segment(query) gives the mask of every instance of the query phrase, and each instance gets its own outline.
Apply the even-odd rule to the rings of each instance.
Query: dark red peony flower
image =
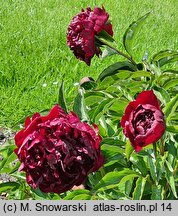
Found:
[[[43,192],[50,192],[61,193],[70,189],[74,186],[77,186],[83,183],[89,173],[93,172],[100,168],[104,164],[104,159],[101,153],[100,148],[101,137],[98,134],[98,129],[96,125],[93,125],[94,129],[87,124],[88,123],[81,122],[77,115],[73,112],[67,115],[59,105],[55,105],[47,116],[42,116],[38,113],[33,115],[32,120],[28,117],[25,122],[25,128],[16,134],[15,141],[17,147],[15,151],[21,163],[19,170],[26,172],[26,179],[28,184],[33,188],[39,187]]]
[[[148,90],[150,91],[144,91],[138,95],[138,96],[135,101],[130,102],[126,108],[125,113],[121,120],[121,125],[124,129],[124,133],[126,137],[128,137],[136,152],[139,152],[143,147],[155,142],[161,138],[165,131],[166,126],[165,124],[164,115],[160,108],[159,103],[157,99],[152,90]]]
[[[68,28],[67,37],[67,43],[70,48],[73,52],[75,56],[79,59],[83,61],[88,65],[90,65],[91,60],[94,55],[99,55],[101,52],[100,48],[95,44],[95,35],[98,35],[102,30],[106,31],[109,35],[113,36],[112,25],[108,22],[109,16],[106,12],[103,6],[103,8],[96,7],[93,11],[89,6],[86,10],[82,10],[82,12],[78,14],[74,17],[73,18]]]

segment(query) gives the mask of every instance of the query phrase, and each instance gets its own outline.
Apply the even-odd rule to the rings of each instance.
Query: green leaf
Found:
[[[13,165],[13,163],[17,157],[15,153],[14,154],[14,149],[17,147],[14,145],[10,145],[12,146],[3,147],[0,151],[0,155],[3,159],[4,160],[0,161],[0,174],[3,173],[11,173],[18,167],[19,163],[17,165]]]
[[[176,165],[178,168],[178,161],[177,157],[178,153],[178,145],[177,145],[172,141],[170,139],[168,146],[167,144],[169,155],[168,153],[167,159],[169,163],[170,163],[172,167],[175,171],[176,173]]]
[[[174,170],[170,163],[166,160],[165,161],[166,165],[169,171],[173,173]]]
[[[103,30],[96,36],[94,37],[104,39],[107,41],[114,42],[114,38],[104,30]]]
[[[173,175],[171,171],[170,172],[169,168],[166,168],[166,178],[170,186],[174,196],[175,196],[176,199],[177,197],[177,193],[175,184],[175,180]]]
[[[157,172],[155,162],[156,162],[155,159],[150,156],[147,158],[147,160],[148,164],[152,179],[153,179],[156,184],[158,181],[157,176]]]
[[[174,86],[178,85],[178,78],[174,78],[174,79],[167,80],[164,84],[163,86],[165,90],[167,90],[172,87],[176,87]]]
[[[123,177],[128,176],[126,175],[130,175],[130,177],[138,177],[139,175],[138,173],[129,169],[125,169],[121,171],[116,171],[107,173],[99,182],[93,189],[93,192],[100,190],[110,189],[111,188],[116,187]]]
[[[115,134],[114,127],[112,124],[112,122],[107,122],[107,116],[103,115],[102,114],[99,120],[99,126],[98,124],[99,128],[100,134],[102,137],[110,136],[108,137],[113,136],[114,132]],[[97,118],[96,121],[97,123]]]
[[[130,196],[131,190],[132,192],[134,178],[128,178],[130,179],[126,181],[125,184],[125,194],[128,196]]]
[[[157,98],[161,98],[162,99],[161,102],[162,102],[166,105],[169,101],[170,103],[170,98],[169,94],[165,89],[158,86],[153,86],[153,88],[156,92],[154,93],[158,93],[157,92],[161,95]]]
[[[128,101],[130,101],[134,100],[133,94],[133,90],[132,92],[130,92],[131,86],[127,88],[123,85],[122,86],[118,86],[118,88],[124,97],[128,99]],[[137,90],[138,92],[138,87]],[[130,86],[130,83],[129,84]]]
[[[167,125],[166,128],[167,131],[173,133],[178,133],[178,125]]]
[[[150,12],[146,14],[140,18],[136,21],[133,22],[128,28],[125,33],[123,37],[123,42],[125,49],[128,53],[131,57],[132,56],[132,52],[133,48],[132,49],[134,39],[141,28],[146,18],[149,16]]]
[[[35,194],[37,200],[38,199],[44,200],[48,198],[49,198],[47,194],[42,192],[40,189],[31,189],[34,194]]]
[[[115,145],[121,146],[125,146],[125,142],[123,142],[123,141],[118,139],[118,137],[106,137],[105,139],[104,137],[101,143],[101,145],[106,144],[110,145],[114,145],[117,146]]]
[[[106,122],[106,120],[104,116],[103,114],[99,120],[100,124],[99,126],[100,130],[99,129],[100,133],[101,136],[101,128],[103,132],[104,135],[105,133],[105,136],[108,136],[108,131],[109,133],[108,128],[108,126]]]
[[[164,113],[168,120],[169,118],[170,120],[172,113],[172,111],[175,110],[178,104],[178,94],[168,103],[167,104],[163,110]]]
[[[125,164],[124,155],[124,149],[121,148],[117,146],[104,144],[104,145],[101,146],[101,149],[105,157],[105,164],[109,163],[113,161],[115,162],[117,159],[118,163],[125,165],[127,164]]]
[[[117,98],[113,101],[115,102],[111,105],[110,110],[115,111],[117,114],[118,117],[118,112],[122,114],[123,116],[124,112],[125,109],[128,104],[128,100],[127,100],[124,98]]]
[[[169,69],[170,70],[166,70],[161,73],[165,74],[171,74],[178,75],[178,71],[173,70]]]
[[[50,200],[59,200],[63,198],[59,197],[61,196],[55,193],[52,194],[51,194],[47,197],[50,197]]]
[[[96,105],[96,107],[98,103],[102,101],[105,97],[105,94],[101,92],[89,91],[90,92],[86,92],[84,95],[86,105],[89,106]]]
[[[119,147],[119,146],[112,145],[102,144],[101,147],[102,151],[104,151],[109,154],[106,155],[109,157],[119,153],[120,154],[124,155],[122,154],[124,154],[124,149]]]
[[[20,185],[20,184],[16,182],[4,182],[6,183],[1,183],[0,186],[0,194],[4,192],[6,192],[10,190],[16,189],[21,186]]]
[[[162,67],[163,65],[177,61],[178,61],[178,53],[176,54],[174,54],[164,58],[160,59],[158,62],[159,67]]]
[[[169,58],[170,57],[178,54],[178,52],[171,50],[162,50],[164,51],[160,51],[153,56],[151,60],[152,63],[155,63],[161,61],[162,59]]]
[[[127,160],[129,160],[130,156],[134,150],[134,149],[131,144],[129,140],[126,142],[125,152]]]
[[[93,188],[97,183],[98,185],[98,183],[101,179],[103,176],[103,172],[105,172],[104,169],[104,167],[101,167],[101,170],[97,171],[98,172],[93,172],[89,174],[87,179],[88,181],[88,185],[91,187],[89,188]]]
[[[158,156],[157,156],[155,165],[156,167],[156,172],[157,170],[156,176],[157,174],[157,178],[158,184],[159,182],[163,176],[163,174],[165,171],[165,166],[164,165],[165,161],[165,157],[161,157],[160,155]]]
[[[119,70],[122,70],[135,71],[135,66],[129,62],[127,61],[123,61],[125,62],[118,62],[113,64],[108,67],[103,71],[102,72],[98,77],[97,82],[101,81],[107,77],[107,76],[111,76],[116,74],[119,73]]]
[[[102,53],[101,58],[102,59],[103,59],[109,56],[117,54],[117,52],[109,47],[106,47]]]
[[[81,89],[79,89],[79,93],[77,95],[74,100],[73,110],[79,117],[82,121],[89,121],[89,118],[87,113],[84,99],[83,90]]]
[[[160,185],[152,185],[152,189],[151,200],[162,200],[163,199],[162,192],[162,186]]]
[[[124,80],[129,78],[133,73],[133,71],[125,70],[119,70],[119,73],[116,74],[112,76],[113,80],[116,81],[118,80],[117,84],[119,82],[120,82],[120,80]],[[115,81],[113,84],[116,84],[116,83]]]
[[[135,168],[136,166],[142,174],[142,176],[146,176],[148,172],[148,169],[145,163],[145,162],[142,157],[137,154],[134,152],[133,152],[130,157],[130,161],[134,164]]]
[[[12,176],[19,179],[21,181],[26,181],[26,174],[23,172],[16,172],[10,175]]]
[[[89,195],[90,191],[89,191],[85,189],[77,189],[79,190],[75,190],[68,193],[69,194],[62,199],[67,200],[71,200],[75,197],[79,195]]]
[[[152,74],[150,72],[142,71],[135,71],[137,72],[132,72],[132,74],[130,78],[134,78],[147,77],[151,78]]]
[[[144,190],[147,179],[147,176],[146,178],[140,177],[139,177],[136,182],[136,186],[133,193],[133,200],[141,200],[142,198],[142,197]]]
[[[86,90],[88,90],[95,89],[97,86],[96,82],[92,81],[87,81],[89,82],[86,82],[82,84],[81,83],[81,87],[82,87]]]
[[[91,77],[85,77],[81,79],[80,83],[80,87],[84,88],[85,90],[89,90],[94,89],[98,86],[97,85],[93,78]]]
[[[93,122],[97,122],[95,120],[96,116],[98,120],[100,118],[102,114],[104,114],[109,107],[114,101],[114,99],[110,98],[103,100],[97,107],[94,111],[90,117]]]
[[[14,166],[12,164],[15,160],[17,157],[15,153],[13,152],[9,157],[8,155],[7,159],[4,164],[2,168],[1,166],[0,174],[3,173],[11,173],[12,169],[13,171]]]
[[[71,200],[91,200],[91,195],[87,194],[80,194],[76,196]]]
[[[64,82],[63,79],[60,87],[59,90],[58,102],[62,109],[67,113],[68,112],[67,109],[66,103],[64,95]]]

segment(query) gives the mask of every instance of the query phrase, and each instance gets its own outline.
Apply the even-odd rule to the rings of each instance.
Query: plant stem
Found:
[[[112,49],[120,55],[124,57],[130,61],[134,66],[136,66],[137,69],[137,65],[136,62],[132,59],[133,58],[129,56],[119,50],[117,50],[117,49],[113,47],[108,44],[107,45],[108,47]]]
[[[107,46],[111,49],[113,50],[118,54],[124,57],[130,61],[136,68],[137,70],[137,63],[132,59],[133,58],[127,55],[121,51],[113,47],[105,42],[98,38],[97,38],[103,45]]]
[[[153,148],[155,159],[157,158],[157,148],[156,143],[153,143]]]
[[[160,152],[161,156],[164,156],[164,141],[161,137],[160,142]]]
[[[178,163],[177,163],[173,172],[173,176],[175,176],[178,170]]]
[[[169,183],[167,182],[165,186],[165,188],[163,194],[163,199],[166,199],[166,195],[169,187]]]

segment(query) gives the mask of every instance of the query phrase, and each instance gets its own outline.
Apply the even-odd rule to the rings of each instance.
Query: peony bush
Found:
[[[150,12],[130,24],[123,37],[123,50],[118,49],[114,37],[112,24],[109,20],[109,15],[104,8],[96,7],[92,9],[88,7],[72,18],[67,30],[67,45],[77,59],[85,62],[88,66],[92,66],[92,59],[95,54],[101,59],[117,57],[117,62],[106,66],[96,79],[88,76],[81,79],[77,87],[77,94],[73,99],[72,110],[69,114],[69,102],[65,100],[64,81],[61,81],[58,103],[46,114],[35,113],[31,119],[27,116],[24,126],[15,136],[15,144],[8,144],[0,151],[1,155],[9,157],[1,165],[1,173],[5,172],[14,177],[14,182],[1,184],[1,193],[8,189],[8,199],[90,199],[95,200],[122,199],[139,200],[143,199],[156,200],[178,199],[178,94],[177,81],[178,75],[177,70],[178,52],[171,50],[161,51],[149,57],[146,52],[140,61],[135,60],[133,45],[134,38],[139,34],[140,27],[150,15]],[[16,163],[12,166],[15,159]]]

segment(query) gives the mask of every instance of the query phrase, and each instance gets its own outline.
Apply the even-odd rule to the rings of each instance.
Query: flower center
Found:
[[[147,130],[149,130],[151,127],[155,119],[154,116],[154,112],[152,110],[146,109],[141,106],[139,106],[136,111],[134,115],[134,118],[133,125],[135,129],[136,134],[140,134],[142,135],[146,134]]]

